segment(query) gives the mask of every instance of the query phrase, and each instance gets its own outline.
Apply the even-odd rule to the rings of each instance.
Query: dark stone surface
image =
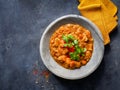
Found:
[[[40,74],[40,75],[34,75],[33,72],[33,68],[37,68],[39,72],[40,73],[44,70],[48,70],[47,69],[43,64],[41,58],[39,54],[39,43],[41,36],[45,29],[48,24],[57,18],[63,15],[70,14],[80,14],[77,8],[78,3],[77,0],[0,0],[0,90],[120,90],[120,54],[119,56],[120,48],[120,20],[119,20],[118,26],[115,31],[111,34],[110,35],[111,39],[111,43],[105,47],[105,52],[103,60],[98,69],[92,74],[84,79],[71,81],[69,80],[65,80],[56,76],[52,74],[50,74],[49,79],[50,80],[46,81],[46,78]],[[120,8],[120,0],[113,0],[113,1],[118,7],[118,9]],[[118,12],[118,17],[120,17],[120,11],[119,9]],[[35,81],[38,80],[38,83]],[[36,64],[37,62],[37,66],[35,66]]]

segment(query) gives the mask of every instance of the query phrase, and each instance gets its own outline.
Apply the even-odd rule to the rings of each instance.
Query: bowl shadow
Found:
[[[97,71],[95,71],[90,75],[84,78],[76,80],[69,80],[65,79],[55,76],[55,77],[65,89],[66,90],[94,90],[99,84],[100,83],[102,82],[103,72],[104,74],[104,68],[105,66],[104,57],[100,65],[96,70]]]

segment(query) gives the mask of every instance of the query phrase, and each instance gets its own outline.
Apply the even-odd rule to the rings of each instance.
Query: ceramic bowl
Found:
[[[89,75],[97,69],[97,68],[100,64],[102,60],[104,53],[104,45],[102,36],[99,30],[95,25],[94,23],[93,23],[89,20],[82,16],[76,15],[70,14],[72,15],[66,15],[59,18],[55,20],[51,23],[48,26],[45,30],[43,34],[42,35],[40,42],[40,54],[43,62],[46,67],[54,74],[62,78],[67,79],[73,80],[78,79],[84,78],[85,77]],[[49,47],[49,43],[51,35],[55,32],[56,29],[62,25],[66,24],[69,23],[76,23],[81,25],[89,30],[90,30],[91,33],[94,39],[94,43],[92,56],[90,60],[86,65],[81,67],[78,69],[70,70],[63,67],[58,64],[52,57],[50,53]]]

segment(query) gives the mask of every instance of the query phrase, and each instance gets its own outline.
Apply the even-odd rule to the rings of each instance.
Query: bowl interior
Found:
[[[101,34],[98,29],[92,22],[85,18],[81,16],[75,15],[66,15],[68,16],[64,16],[59,18],[51,23],[46,29],[43,34],[41,38],[40,45],[40,51],[41,57],[43,61],[43,62],[48,69],[53,73],[58,76],[66,79],[72,79],[70,80],[76,79],[80,79],[85,77],[92,73],[92,72],[96,70],[96,69],[99,65],[103,57],[104,51],[104,46]],[[67,69],[59,65],[52,57],[49,50],[49,41],[51,36],[57,28],[64,24],[68,24],[66,23],[76,23],[81,25],[86,28],[91,32],[94,39],[94,46],[92,56],[90,60],[86,65],[81,67],[82,68],[71,70]]]

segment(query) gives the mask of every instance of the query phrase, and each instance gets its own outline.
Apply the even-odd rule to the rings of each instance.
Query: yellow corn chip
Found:
[[[103,36],[104,42],[105,45],[109,43],[110,43],[109,33],[117,26],[117,22],[115,21],[119,18],[116,16],[117,11],[117,7],[109,0],[79,0],[80,4],[79,3],[78,8],[81,14],[92,21],[97,25],[101,32]]]

